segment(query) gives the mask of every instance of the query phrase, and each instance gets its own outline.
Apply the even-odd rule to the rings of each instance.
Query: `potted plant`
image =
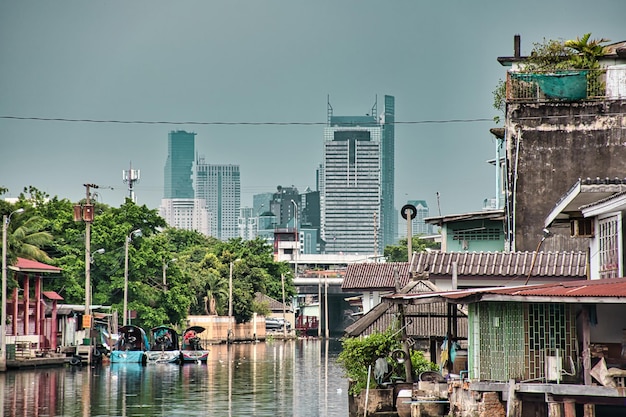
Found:
[[[547,98],[574,100],[585,99],[588,95],[597,96],[602,95],[604,87],[600,80],[599,70],[600,66],[598,59],[605,54],[605,47],[601,44],[609,41],[605,39],[590,40],[591,32],[575,40],[562,41],[554,40],[546,40],[542,43],[536,43],[526,61],[525,65],[522,70],[514,75],[515,80],[525,83],[536,82]]]

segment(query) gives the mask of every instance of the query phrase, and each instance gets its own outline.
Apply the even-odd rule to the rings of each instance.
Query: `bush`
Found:
[[[383,333],[377,332],[365,337],[343,339],[342,344],[343,348],[338,358],[339,364],[344,368],[346,375],[351,382],[349,394],[354,395],[359,393],[367,387],[368,367],[372,366],[372,372],[369,386],[373,388],[376,384],[373,378],[373,370],[375,361],[381,357],[386,358],[391,370],[391,377],[404,377],[404,366],[398,364],[389,357],[390,353],[397,349],[401,349],[402,345],[396,330],[389,328]],[[413,367],[414,375],[419,375],[421,372],[438,369],[437,365],[427,360],[423,352],[411,350],[411,362]]]

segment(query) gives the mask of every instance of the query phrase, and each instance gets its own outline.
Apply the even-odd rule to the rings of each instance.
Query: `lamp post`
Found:
[[[166,272],[169,266],[169,263],[172,262],[176,262],[178,258],[174,258],[169,261],[165,261],[165,258],[163,261],[162,277],[163,285],[163,290],[166,291],[167,291],[167,287]]]
[[[12,215],[21,213],[25,210],[23,208],[19,208],[8,215],[3,215],[2,236],[2,280],[1,319],[0,328],[1,328],[0,351],[0,371],[6,371],[6,314],[7,316],[6,308],[7,296],[6,298],[7,286],[7,231],[9,222]]]
[[[233,333],[232,327],[233,305],[233,298],[232,294],[233,284],[233,270],[234,262],[238,262],[241,260],[239,259],[230,262],[229,269],[229,293],[228,316],[228,322],[227,343],[231,344],[232,340],[232,331]]]
[[[133,236],[141,236],[141,229],[138,229],[131,232],[126,236],[125,243],[125,259],[124,282],[124,288],[123,311],[123,326],[127,326],[128,322],[128,314],[127,310],[128,298],[128,271],[129,257],[128,253],[129,249],[129,244]]]
[[[294,226],[296,242],[294,264],[294,278],[298,277],[297,276],[298,266],[299,244],[298,218],[298,206],[296,202],[292,199],[291,202],[294,206]]]

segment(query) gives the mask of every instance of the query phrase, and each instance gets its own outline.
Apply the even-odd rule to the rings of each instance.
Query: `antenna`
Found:
[[[129,197],[132,202],[136,204],[136,198],[133,187],[135,182],[138,182],[140,179],[140,170],[132,170],[132,162],[131,160],[129,170],[124,170],[122,176],[124,183],[128,183]]]
[[[436,194],[439,217],[441,217],[441,213],[440,198],[440,194],[437,190]]]

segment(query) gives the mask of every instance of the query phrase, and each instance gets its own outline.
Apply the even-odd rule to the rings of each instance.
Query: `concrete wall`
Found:
[[[535,250],[541,238],[545,218],[558,201],[579,178],[626,177],[626,100],[601,101],[508,103],[506,121],[508,178],[510,190],[516,190],[509,197],[509,207],[515,206],[514,220],[515,226],[515,250],[528,251]],[[571,245],[561,250],[585,250],[587,242],[583,240],[569,239],[547,239],[541,249],[548,250],[557,243]]]

